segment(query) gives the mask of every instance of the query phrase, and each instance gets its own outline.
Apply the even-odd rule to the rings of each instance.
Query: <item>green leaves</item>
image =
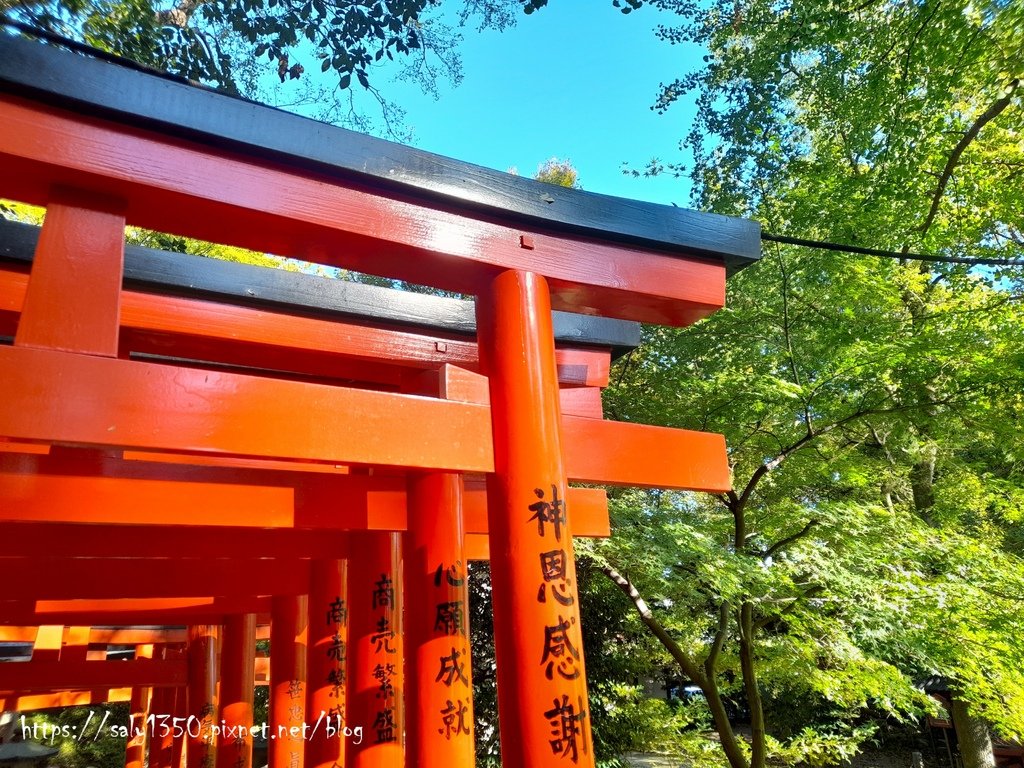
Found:
[[[648,329],[644,346],[619,368],[606,404],[615,417],[726,433],[734,476],[732,495],[689,499],[659,528],[616,527],[616,537],[643,534],[641,546],[605,543],[610,562],[654,561],[636,578],[650,594],[671,596],[670,623],[695,654],[706,653],[720,602],[753,606],[754,662],[767,721],[771,750],[785,760],[838,760],[864,735],[851,726],[868,714],[909,717],[925,705],[912,683],[937,672],[957,681],[965,698],[1004,734],[1021,734],[1019,696],[1024,684],[1024,608],[1017,574],[1023,573],[1021,399],[1024,316],[1020,304],[1021,271],[984,272],[797,250],[772,244],[759,264],[730,279],[727,309],[686,330]],[[694,154],[694,196],[699,207],[757,218],[772,232],[883,248],[1014,258],[1024,256],[1022,186],[1006,183],[1024,170],[1024,111],[1017,85],[1023,24],[1017,4],[956,2],[830,3],[715,2],[709,7],[655,0],[654,4],[679,16],[657,32],[666,42],[697,42],[708,49],[703,68],[666,82],[655,108],[664,112],[685,91],[698,91],[698,116],[687,141]],[[737,675],[738,638],[730,633],[721,669]],[[629,500],[664,521],[664,496]]]

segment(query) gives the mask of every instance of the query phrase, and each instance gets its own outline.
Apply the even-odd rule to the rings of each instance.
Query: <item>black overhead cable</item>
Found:
[[[1024,266],[1024,259],[939,256],[941,255],[896,252],[878,249],[791,237],[762,232],[761,239],[769,241],[818,249],[905,260],[985,266]]]

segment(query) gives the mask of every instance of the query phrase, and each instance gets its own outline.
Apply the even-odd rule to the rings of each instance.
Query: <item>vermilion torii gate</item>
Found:
[[[5,576],[0,615],[8,639],[34,643],[31,662],[0,666],[0,696],[9,710],[131,698],[133,711],[250,727],[253,684],[267,675],[267,662],[253,657],[257,635],[270,636],[271,729],[271,766],[469,766],[474,760],[465,567],[470,558],[491,557],[503,760],[506,766],[594,765],[571,535],[607,535],[604,493],[567,482],[721,490],[729,487],[725,448],[720,436],[604,421],[599,406],[612,346],[628,346],[629,324],[552,316],[551,308],[656,323],[687,324],[723,305],[725,272],[757,257],[759,236],[753,223],[550,187],[361,136],[120,65],[8,38],[0,40],[0,196],[47,207],[41,233],[8,226],[0,232],[0,328],[13,342],[0,348],[0,567]],[[475,324],[460,316],[466,305],[433,297],[401,298],[311,277],[273,275],[261,270],[123,248],[127,224],[408,280],[476,295]],[[152,736],[148,752],[152,768],[249,768],[252,733],[245,727],[228,738]],[[132,661],[103,660],[117,633],[135,652]],[[142,765],[137,744],[125,760]]]

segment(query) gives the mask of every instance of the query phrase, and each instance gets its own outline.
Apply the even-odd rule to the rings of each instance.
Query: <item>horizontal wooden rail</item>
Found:
[[[310,568],[308,560],[259,559],[255,558],[188,559],[42,558],[0,558],[0,573],[17,575],[4,586],[4,600],[57,600],[167,597],[171,598],[216,596],[233,597],[306,594],[309,589]],[[0,602],[0,616],[4,606]],[[101,623],[95,619],[87,623]]]
[[[243,548],[254,556],[336,557],[343,551],[344,537],[332,532],[348,530],[407,530],[406,482],[403,475],[325,475],[314,473],[266,471],[132,461],[106,456],[44,456],[0,452],[0,498],[6,499],[0,515],[11,535],[0,538],[0,555],[38,554],[129,555],[188,553],[196,557],[215,557],[224,546]],[[608,536],[607,496],[602,489],[570,488],[567,500],[573,515],[574,532],[581,536]],[[482,479],[468,478],[463,509],[466,532],[470,534],[487,534],[486,492]],[[74,525],[60,532],[60,522],[104,525]],[[207,510],[199,520],[194,510]],[[317,530],[283,531],[294,527]],[[146,526],[161,526],[160,533]]]
[[[121,598],[42,600],[27,598],[11,600],[0,598],[0,624],[16,626],[23,625],[175,625],[223,623],[227,615],[246,613],[257,613],[260,623],[269,623],[270,597],[233,597],[231,598],[202,596],[189,598]]]
[[[187,641],[187,630],[183,628],[124,627],[89,627],[88,645],[132,645],[161,643],[179,644]],[[0,642],[17,643],[34,643],[39,627],[31,626],[0,626]],[[64,641],[68,642],[68,630],[66,626]]]
[[[230,147],[255,157],[275,158],[293,167],[317,168],[336,177],[477,216],[561,230],[580,232],[615,240],[634,240],[674,251],[703,253],[737,266],[759,258],[759,228],[756,222],[679,208],[617,198],[542,183],[305,119],[287,112],[190,86],[187,82],[150,74],[9,36],[0,40],[0,87],[31,93],[44,102],[70,104],[76,113],[113,115],[121,123],[155,126],[172,136],[189,136],[208,146]]]
[[[130,701],[132,690],[130,686],[121,688],[90,690],[68,690],[55,692],[19,694],[15,692],[4,693],[0,691],[0,710],[25,713],[37,710]]]
[[[482,405],[231,374],[25,348],[0,348],[0,379],[5,380],[5,407],[0,410],[0,435],[15,439],[149,450],[194,451],[243,456],[436,469],[476,473],[492,471],[490,409]],[[566,416],[563,421],[567,473],[571,480],[724,492],[730,488],[724,441],[720,435],[650,427]],[[628,452],[619,451],[619,441],[627,442]],[[149,403],[161,403],[161,409],[150,409]]]
[[[187,681],[187,663],[182,660],[137,659],[124,661],[44,661],[0,664],[0,691],[13,692],[46,691],[67,689],[96,688],[117,688],[131,686],[183,686]]]
[[[476,342],[423,333],[361,325],[351,321],[331,320],[176,296],[169,296],[125,290],[121,302],[122,349],[126,352],[171,356],[338,379],[377,383],[399,389],[410,377],[409,369],[433,368],[448,363],[475,369],[479,364]],[[561,347],[555,352],[561,386],[601,387],[608,385],[609,350]],[[0,267],[0,333],[13,336],[28,284],[28,274]]]

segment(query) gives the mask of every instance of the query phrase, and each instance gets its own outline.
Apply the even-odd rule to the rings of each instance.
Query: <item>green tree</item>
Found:
[[[731,765],[762,765],[769,755],[820,762],[838,759],[864,737],[864,715],[910,716],[923,705],[911,684],[923,674],[940,672],[953,680],[970,708],[1006,736],[1020,736],[1022,681],[1020,405],[1021,342],[1020,271],[1011,265],[985,271],[913,260],[884,261],[771,246],[762,262],[731,281],[728,309],[688,331],[648,330],[649,343],[622,368],[611,408],[620,417],[726,432],[734,474],[733,491],[715,499],[666,494],[623,497],[618,508],[627,532],[601,549],[607,573],[631,596],[678,665],[708,696]],[[698,117],[689,136],[696,203],[702,208],[759,218],[768,232],[957,259],[990,258],[1010,265],[1024,257],[1019,177],[1024,167],[1021,79],[1024,8],[1008,2],[712,2],[710,7],[670,0],[651,3],[676,14],[658,32],[666,42],[697,42],[708,49],[704,67],[665,85],[656,106],[663,111],[688,90],[698,92]],[[750,705],[753,735],[749,745],[734,737],[719,699],[735,691]]]
[[[732,766],[762,765],[771,753],[789,760],[838,761],[870,734],[862,719],[873,713],[904,719],[926,707],[913,682],[936,672],[960,681],[966,694],[1009,736],[1024,732],[1018,701],[1024,691],[1020,560],[1008,544],[1021,534],[1020,440],[1014,433],[1019,401],[1024,314],[1002,294],[965,275],[962,286],[931,286],[929,322],[918,329],[903,295],[929,287],[916,270],[895,264],[817,256],[784,256],[781,250],[733,280],[727,309],[689,330],[648,329],[644,345],[620,370],[606,403],[614,417],[725,433],[730,447],[734,489],[718,497],[633,493],[616,499],[614,536],[592,554],[631,599],[684,675],[702,688],[710,706]],[[749,748],[732,734],[725,699],[739,696],[749,704],[754,735]],[[932,504],[924,514],[914,498],[922,452],[933,462]]]
[[[555,156],[539,165],[534,178],[539,181],[565,187],[577,189],[581,188],[578,176],[578,172],[569,160],[561,160]]]

